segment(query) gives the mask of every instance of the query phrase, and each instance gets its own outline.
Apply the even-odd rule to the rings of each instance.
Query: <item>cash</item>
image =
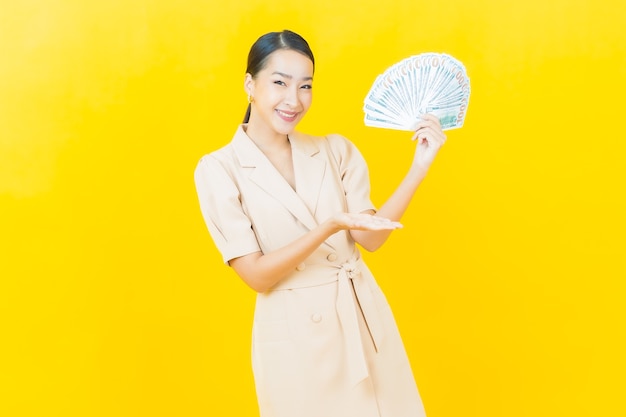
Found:
[[[470,83],[464,65],[452,56],[441,53],[423,53],[405,59],[391,66],[376,78],[364,100],[365,126],[410,131],[414,131],[422,115],[429,113],[438,117],[444,130],[459,128],[463,126],[470,96]]]

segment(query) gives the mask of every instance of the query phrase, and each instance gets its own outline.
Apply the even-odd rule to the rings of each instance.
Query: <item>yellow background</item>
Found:
[[[242,84],[248,48],[261,33],[289,28],[307,37],[317,57],[314,106],[299,128],[312,134],[340,133],[355,141],[370,163],[374,202],[381,204],[408,167],[413,146],[409,134],[363,127],[362,101],[376,75],[406,56],[429,51],[450,53],[465,64],[473,86],[465,127],[448,132],[448,142],[395,235],[381,251],[365,255],[393,306],[430,417],[623,416],[626,366],[624,340],[626,256],[625,185],[626,15],[623,0],[427,1],[302,0],[297,2],[168,0],[0,0],[0,416],[254,416],[257,412],[249,357],[250,333],[254,294],[223,264],[200,217],[192,176],[199,156],[229,141],[247,106]]]

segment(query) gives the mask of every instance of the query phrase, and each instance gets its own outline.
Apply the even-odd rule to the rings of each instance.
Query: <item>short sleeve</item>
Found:
[[[348,212],[357,213],[369,210],[377,210],[371,201],[370,192],[370,184],[368,167],[365,160],[360,152],[354,144],[344,137],[340,135],[333,134],[327,136],[328,141],[334,158],[338,165],[347,204]]]
[[[242,208],[239,191],[233,179],[219,161],[210,155],[206,155],[199,161],[194,174],[196,189],[202,214],[207,227],[214,242],[220,252],[225,263],[234,258],[256,252],[261,251],[250,221]]]

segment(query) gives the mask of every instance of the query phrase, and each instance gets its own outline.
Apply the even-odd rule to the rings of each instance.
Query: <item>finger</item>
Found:
[[[434,121],[424,121],[426,122],[421,122],[416,125],[417,126],[415,130],[415,131],[419,131],[425,129],[430,129],[435,132],[439,132],[439,133],[443,134],[443,130],[441,127],[441,125]]]
[[[423,115],[428,116],[434,117],[434,119],[424,119],[417,122],[414,126],[413,131],[418,132],[425,129],[432,129],[433,132],[438,132],[443,135],[443,131],[440,124],[439,120],[435,117],[430,115]],[[413,140],[416,138],[414,137],[411,139]]]
[[[437,144],[442,145],[446,139],[446,135],[441,132],[435,130],[429,129],[423,129],[415,133],[414,139],[419,139],[419,143],[422,143],[424,140],[431,144]]]
[[[436,132],[436,128],[434,128],[426,124],[420,124],[418,128],[415,131],[414,135],[412,136],[412,140],[415,140],[419,138],[423,138],[424,135],[431,134],[435,134]]]
[[[399,222],[390,220],[385,218],[379,218],[375,216],[373,216],[373,224],[380,225],[386,227],[400,227],[402,226]]]
[[[438,117],[431,113],[428,113],[421,116],[422,119],[425,120],[433,122],[438,126],[440,127],[441,126],[440,121]]]
[[[372,227],[368,229],[374,231],[381,230],[394,230],[402,228],[402,225],[390,224],[388,225],[378,225],[372,226]]]
[[[362,218],[355,222],[356,225],[362,227],[373,230],[394,229],[403,227],[401,223],[385,218],[376,216],[364,215],[368,218]]]
[[[363,223],[358,225],[358,227],[367,230],[393,230],[398,229],[403,227],[403,225],[397,222],[391,222],[387,223]]]

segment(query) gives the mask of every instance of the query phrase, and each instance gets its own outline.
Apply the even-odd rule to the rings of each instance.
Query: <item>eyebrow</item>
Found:
[[[279,75],[283,77],[288,79],[292,79],[293,77],[293,76],[277,71],[275,71],[271,74],[274,75]],[[304,81],[314,80],[313,79],[313,77],[305,77],[301,79]]]

